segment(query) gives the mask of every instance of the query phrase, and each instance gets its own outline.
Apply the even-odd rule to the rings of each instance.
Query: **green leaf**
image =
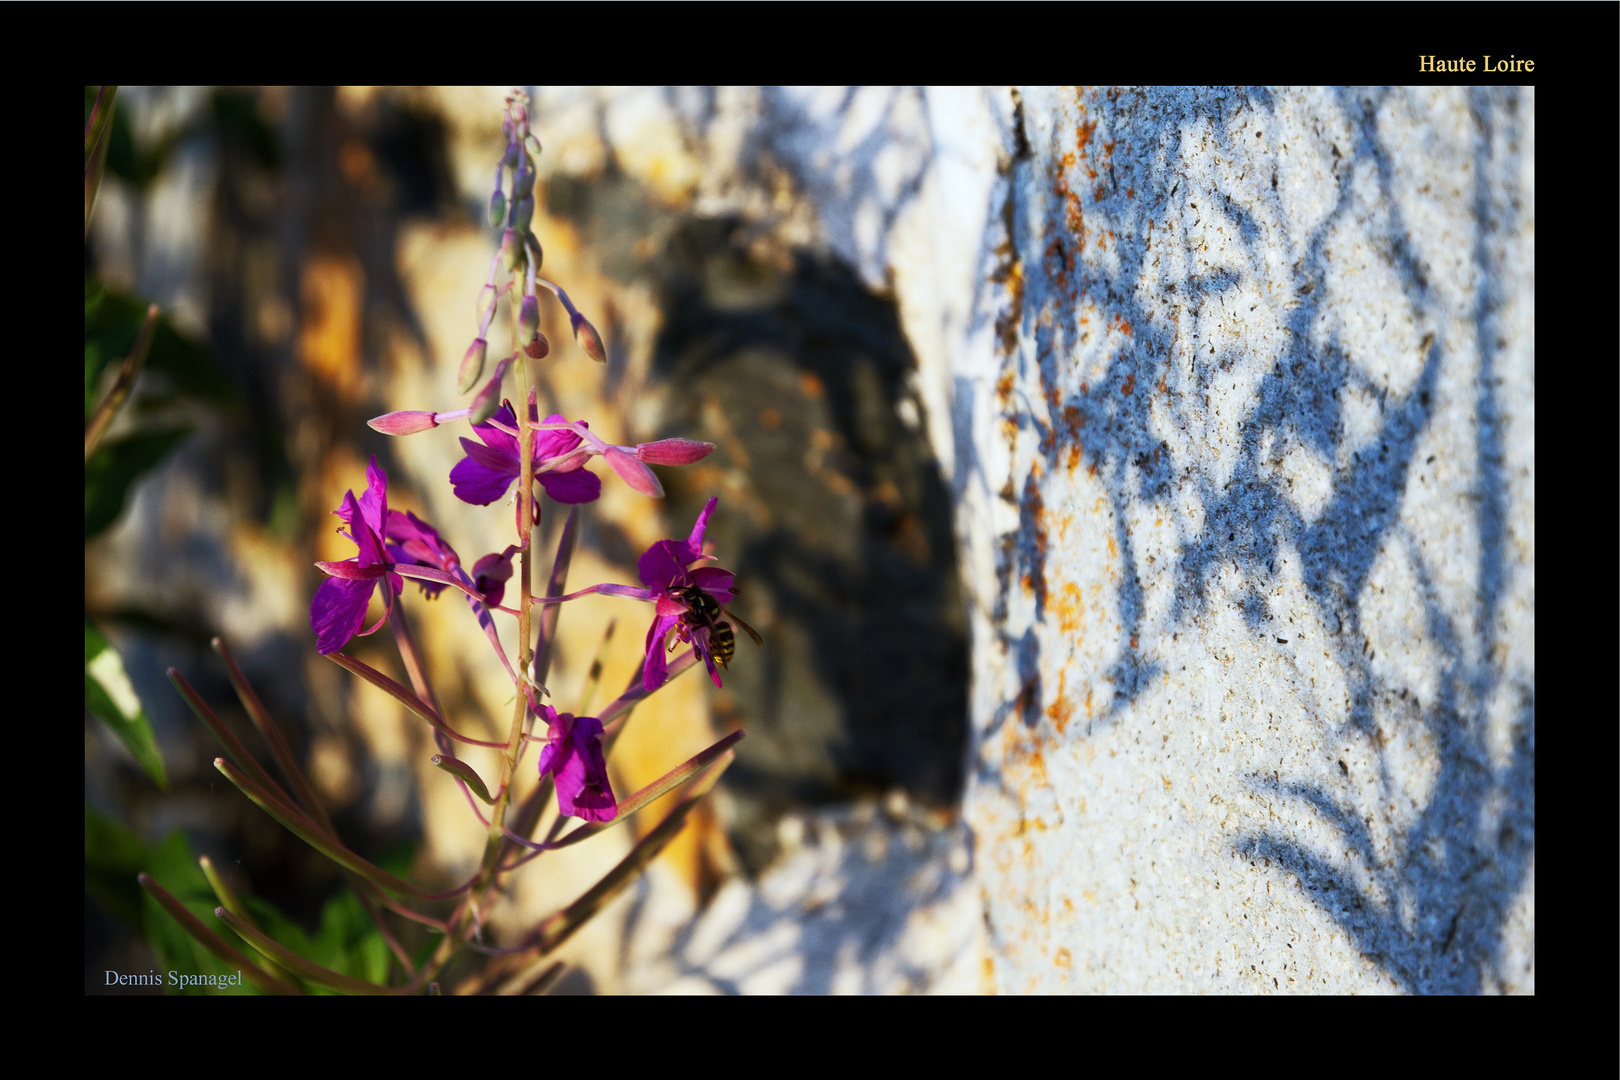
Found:
[[[242,986],[179,986],[171,981],[170,972],[177,976],[198,975],[229,976],[236,972],[194,939],[151,895],[142,895],[144,936],[158,958],[166,992],[188,996],[258,994],[259,990],[244,979]],[[212,914],[218,902],[184,834],[177,830],[149,850],[147,873],[205,925],[219,928],[228,939],[233,936]]]
[[[328,902],[323,909],[320,929],[305,957],[333,971],[380,985],[386,984],[392,955],[386,943],[356,896],[350,891],[344,891]]]
[[[87,710],[98,717],[114,732],[147,774],[160,789],[167,789],[166,770],[146,713],[128,678],[120,655],[87,619],[85,623],[85,698]]]
[[[143,893],[135,877],[147,864],[147,852],[144,843],[132,832],[117,822],[104,816],[85,803],[85,890],[109,913],[133,926],[140,926]]]
[[[139,477],[159,464],[191,431],[187,428],[171,428],[137,434],[100,447],[85,464],[86,511],[85,538],[90,539],[111,525],[122,512],[130,489]]]
[[[86,359],[86,419],[94,407],[94,393],[104,367],[121,361],[128,353],[146,316],[147,302],[113,290],[102,288],[87,277],[85,329]],[[180,334],[167,316],[160,317],[145,366],[148,372],[160,372],[176,393],[208,400],[223,405],[238,405],[240,398],[232,383],[226,378],[211,352]]]

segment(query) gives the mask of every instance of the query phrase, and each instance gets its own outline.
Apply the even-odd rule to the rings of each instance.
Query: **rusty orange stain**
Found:
[[[1116,541],[1112,534],[1108,538],[1108,545],[1109,553],[1111,558],[1118,558],[1118,551]]]
[[[1053,609],[1057,617],[1060,633],[1065,636],[1078,635],[1083,625],[1084,618],[1083,597],[1079,588],[1074,582],[1065,582],[1059,595],[1053,599]]]
[[[1134,372],[1127,376],[1122,384],[1121,389],[1122,394],[1129,395],[1133,392],[1136,380]]]
[[[1168,778],[1161,776],[1161,780],[1166,791],[1171,790],[1172,784]]]
[[[1095,892],[1091,890],[1082,890],[1082,894],[1086,900],[1092,903],[1097,903],[1097,900]]]
[[[1074,907],[1071,900],[1066,895],[1063,899],[1063,903],[1066,911],[1072,914],[1074,910]]]
[[[1066,466],[1071,473],[1078,465],[1081,458],[1081,448],[1077,445],[1070,445],[1068,452]]]
[[[1088,687],[1084,706],[1088,720],[1092,718],[1093,714],[1093,692],[1092,688]]]
[[[1072,440],[1078,437],[1079,429],[1084,426],[1085,418],[1077,406],[1070,405],[1063,408],[1063,421],[1068,431],[1069,438]]]
[[[1133,330],[1131,323],[1122,316],[1119,319],[1119,327],[1122,333],[1127,336],[1132,336]]]
[[[1074,705],[1066,700],[1063,689],[1060,688],[1058,699],[1046,710],[1047,716],[1052,720],[1058,734],[1062,735],[1075,710]]]
[[[1034,594],[1034,583],[1031,575],[1026,573],[1021,578],[1021,584],[1025,592],[1029,594]]]
[[[1088,475],[1095,477],[1097,470],[1097,465],[1094,461],[1088,468]]]
[[[1004,409],[1008,406],[1014,383],[1014,373],[1008,369],[998,380],[996,386],[996,393]]]
[[[1134,197],[1134,186],[1128,186],[1127,191],[1127,198],[1131,198]],[[1149,228],[1151,231],[1151,218],[1149,224]]]
[[[1071,955],[1066,948],[1060,948],[1057,953],[1055,958],[1055,962],[1057,966],[1068,970],[1072,965]]]
[[[1089,388],[1087,383],[1082,382],[1081,386],[1082,394],[1087,396],[1089,393]]]
[[[1158,385],[1158,388],[1161,394],[1168,394],[1168,388],[1166,382],[1166,375],[1161,373],[1161,378]]]
[[[1097,120],[1092,122],[1079,124],[1077,128],[1077,134],[1076,147],[1083,153],[1086,146],[1090,140],[1097,126]]]

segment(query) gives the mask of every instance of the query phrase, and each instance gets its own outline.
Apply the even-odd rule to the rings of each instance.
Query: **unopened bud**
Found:
[[[506,215],[506,200],[502,191],[497,188],[492,194],[489,205],[489,219],[491,227],[498,228],[502,226]]]
[[[395,411],[368,421],[368,426],[381,433],[394,436],[404,436],[438,427],[434,412],[424,411]]]
[[[540,270],[543,262],[543,250],[537,238],[532,232],[526,233],[526,242],[533,249],[532,254],[534,269],[537,274]]]
[[[515,209],[513,227],[521,232],[527,230],[532,219],[535,206],[534,199],[532,195],[518,202]]]
[[[534,158],[538,158],[541,154],[542,150],[541,142],[531,133],[526,136],[525,145],[528,151]]]
[[[545,358],[549,353],[550,349],[548,339],[542,334],[537,331],[529,342],[525,344],[524,349],[526,354],[529,358],[537,360]]]
[[[686,465],[701,460],[717,448],[713,443],[682,438],[670,438],[636,446],[635,454],[641,461],[661,465]]]
[[[506,167],[516,168],[521,158],[521,144],[515,140],[508,142],[501,164]]]
[[[510,360],[503,360],[498,365],[492,378],[473,400],[468,417],[469,422],[474,425],[483,423],[490,419],[499,409],[501,385]]]
[[[532,194],[535,181],[535,173],[532,162],[525,159],[515,171],[513,181],[513,199],[520,199],[528,197]]]
[[[605,453],[604,457],[611,468],[633,489],[643,494],[662,499],[665,493],[656,475],[636,457],[615,446],[609,446]]]
[[[458,393],[466,394],[474,387],[482,375],[487,355],[487,341],[482,338],[476,338],[469,347],[465,354],[458,373]]]
[[[525,340],[537,333],[539,324],[538,303],[537,297],[533,293],[523,296],[518,320],[520,334]]]
[[[582,315],[576,312],[571,317],[573,332],[577,342],[589,357],[600,363],[606,363],[606,354],[600,336],[592,324]]]
[[[503,598],[507,581],[512,577],[513,569],[510,553],[516,549],[508,548],[506,553],[493,553],[480,558],[474,566],[472,572],[474,587],[483,597],[485,602],[492,606],[498,606]]]
[[[523,251],[518,239],[518,235],[513,229],[508,229],[503,232],[500,248],[501,263],[507,273],[513,273],[523,264]]]

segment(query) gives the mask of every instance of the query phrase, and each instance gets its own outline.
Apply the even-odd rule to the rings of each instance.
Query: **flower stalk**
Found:
[[[585,419],[538,412],[538,364],[561,360],[540,330],[540,290],[547,291],[566,312],[578,350],[601,364],[608,359],[601,335],[561,287],[539,275],[544,253],[532,230],[539,141],[530,133],[527,98],[514,92],[504,114],[505,147],[497,163],[488,214],[500,240],[476,299],[477,330],[454,375],[457,394],[473,396],[457,409],[399,409],[368,421],[375,432],[404,437],[467,423],[460,460],[447,477],[454,495],[467,508],[511,503],[513,542],[466,565],[434,524],[390,506],[387,470],[372,457],[360,496],[348,490],[335,513],[355,555],[315,564],[324,576],[311,601],[310,624],[319,654],[390,696],[430,727],[437,751],[430,762],[459,788],[485,832],[484,850],[470,879],[447,891],[430,891],[375,865],[346,846],[283,735],[219,638],[214,643],[248,716],[263,735],[286,786],[274,779],[177,671],[170,670],[172,683],[225,749],[214,766],[253,803],[339,867],[398,964],[394,978],[372,983],[315,963],[278,941],[205,863],[219,905],[214,916],[265,959],[256,965],[151,881],[141,883],[198,941],[270,992],[297,993],[312,986],[357,994],[432,992],[450,960],[469,950],[491,958],[471,988],[489,989],[515,965],[553,952],[669,844],[733,758],[743,731],[734,731],[622,800],[612,791],[607,762],[636,705],[702,660],[717,685],[734,648],[733,626],[754,633],[726,607],[736,597],[735,576],[704,549],[704,532],[717,500],[709,500],[687,539],[658,541],[637,560],[641,585],[602,580],[569,592],[568,579],[586,505],[601,496],[601,479],[588,465],[598,456],[634,493],[661,499],[665,487],[652,467],[679,467],[699,461],[716,448],[711,443],[680,437],[616,445]],[[512,684],[512,712],[502,741],[473,738],[452,722],[429,677],[429,664],[411,631],[406,605],[440,600],[446,592],[469,609]],[[484,941],[487,924],[506,892],[507,876],[543,854],[586,842],[682,787],[677,803],[606,876],[517,941],[501,945]],[[654,605],[643,661],[623,693],[595,714],[586,711],[597,690],[613,622],[598,649],[576,713],[557,711],[544,684],[557,651],[562,605],[590,594],[630,599]],[[409,688],[345,651],[351,640],[380,631],[388,624]],[[543,494],[567,509],[543,589],[536,595],[536,535]],[[518,347],[485,374],[490,327],[504,297]],[[514,806],[517,772],[529,743],[536,743],[539,786]],[[425,960],[397,934],[396,917],[440,936]],[[499,750],[494,777],[456,756],[457,743]],[[557,814],[543,839],[532,838],[554,797]],[[515,619],[516,645],[506,648],[497,619]],[[507,375],[515,376],[517,407],[501,396]],[[556,977],[555,965],[529,982],[536,987]]]

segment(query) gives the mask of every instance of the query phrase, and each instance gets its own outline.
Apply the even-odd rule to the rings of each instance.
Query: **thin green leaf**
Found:
[[[169,679],[194,713],[209,729],[237,766],[245,772],[259,786],[274,796],[278,802],[291,806],[292,800],[221,720],[175,668],[167,669]],[[296,811],[301,818],[304,812]]]
[[[578,539],[582,510],[580,505],[575,505],[571,509],[559,536],[558,544],[545,596],[554,597],[563,595],[572,558]],[[543,605],[539,623],[539,633],[535,664],[536,682],[545,683],[555,651],[556,630],[561,604]]]
[[[85,234],[87,238],[94,206],[96,202],[106,163],[108,142],[116,94],[117,86],[101,86],[86,124],[85,137]]]
[[[396,699],[410,711],[450,738],[471,745],[503,749],[507,743],[478,740],[464,736],[450,728],[434,712],[431,707],[414,694],[387,676],[360,661],[341,653],[326,654],[328,659],[370,683]]]
[[[142,872],[138,878],[139,882],[168,915],[178,922],[193,939],[232,968],[238,970],[260,988],[273,993],[297,995],[301,992],[287,983],[270,975],[207,927],[178,900],[164,889],[148,874]]]
[[[127,748],[140,766],[160,789],[167,789],[166,769],[146,712],[128,677],[120,655],[90,621],[85,619],[85,699],[87,709],[105,723]]]
[[[431,762],[440,769],[459,778],[468,785],[475,795],[487,804],[493,804],[493,800],[483,780],[472,767],[460,760],[450,756],[441,754],[432,756]]]
[[[429,893],[382,870],[323,834],[295,808],[265,791],[223,758],[216,758],[215,767],[252,801],[281,824],[338,865],[393,893],[428,900],[447,899],[460,894],[460,889],[441,894]]]
[[[198,864],[220,904],[245,921],[257,925],[247,907],[216,869],[208,855],[199,856]],[[267,961],[265,966],[270,975],[291,982],[289,974],[273,961]]]
[[[680,785],[725,753],[745,736],[745,731],[740,729],[733,732],[619,803],[616,817],[610,822],[585,824],[547,846],[554,850],[567,847],[605,831],[626,820],[638,811]]]
[[[336,836],[336,830],[297,761],[280,728],[238,666],[230,650],[221,637],[215,635],[211,644],[224,663],[234,690],[253,723],[265,739],[278,766],[291,785],[298,802],[327,833]]]
[[[388,988],[337,973],[306,960],[223,907],[215,909],[215,916],[223,921],[263,955],[311,982],[345,993],[360,995],[389,995],[397,992]]]
[[[128,398],[148,356],[158,323],[159,305],[151,304],[148,308],[133,346],[121,364],[113,384],[100,404],[95,410],[87,426],[84,443],[85,460],[89,460],[112,421]]]

